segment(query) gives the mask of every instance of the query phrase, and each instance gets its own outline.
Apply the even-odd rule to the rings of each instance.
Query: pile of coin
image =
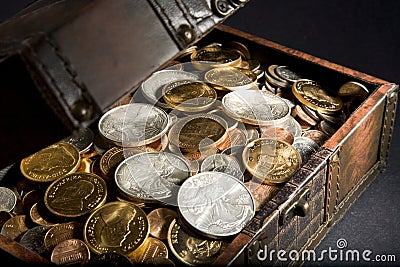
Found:
[[[272,199],[282,187],[336,131],[356,107],[350,103],[361,103],[370,93],[360,82],[350,81],[335,90],[329,89],[285,65],[271,65],[253,58],[249,49],[242,42],[230,41],[222,44],[215,43],[187,48],[166,68],[156,72],[143,82],[132,98],[131,103],[110,108],[93,127],[85,129],[26,158],[6,172],[12,178],[7,186],[0,187],[0,220],[2,233],[56,264],[119,264],[200,265],[212,263],[266,202]]]

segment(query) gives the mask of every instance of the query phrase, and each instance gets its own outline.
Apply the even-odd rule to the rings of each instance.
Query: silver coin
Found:
[[[234,158],[239,162],[241,172],[242,170],[243,172],[246,168],[242,160],[242,155],[245,148],[245,146],[240,145],[238,146],[233,146],[226,149],[221,152],[221,154],[224,154]]]
[[[213,110],[212,110],[207,113],[210,114],[216,115],[224,119],[228,124],[228,130],[233,129],[234,129],[238,126],[239,122],[236,120],[230,117],[222,110],[218,108]]]
[[[196,230],[204,235],[218,238],[231,236],[240,232],[253,217],[255,213],[255,203],[251,193],[247,187],[241,182],[232,176],[224,173],[216,172],[204,172],[188,178],[182,185],[178,193],[178,206],[180,213],[186,222]]]
[[[0,187],[0,211],[2,211],[11,212],[14,208],[16,204],[17,200],[16,194],[10,189],[6,187]]]
[[[45,246],[44,243],[44,238],[47,232],[50,228],[51,227],[43,226],[35,226],[24,233],[19,243],[23,246],[36,253],[40,255],[43,255],[47,251]]]
[[[277,123],[285,122],[290,114],[290,109],[287,103],[280,98],[266,91],[252,90],[237,90],[239,91],[234,91],[227,94],[222,98],[222,104],[226,113],[233,118],[248,124],[263,126],[270,125],[274,125]]]
[[[100,119],[98,124],[99,132],[106,138],[120,146],[138,146],[148,144],[160,138],[168,130],[169,124],[169,117],[166,112],[150,104],[138,103],[132,103],[116,107],[106,112]]]
[[[234,167],[227,165],[229,166],[218,166],[216,167],[211,171],[215,172],[219,172],[227,174],[232,176],[239,180],[239,181],[244,182],[244,178],[245,179],[242,171],[240,171],[240,169]]]
[[[316,150],[318,150],[320,147],[315,141],[310,138],[303,136],[299,137],[295,137],[294,139],[294,143],[304,143],[312,147]]]
[[[270,65],[268,68],[268,74],[266,71],[265,75],[266,79],[272,84],[282,88],[290,88],[291,85],[287,80],[283,79],[276,74],[275,69],[279,66],[277,65]]]
[[[299,153],[302,160],[302,164],[304,164],[308,161],[312,154],[313,154],[317,151],[314,147],[309,145],[309,144],[301,142],[296,142],[298,143],[293,143],[293,146],[298,152]]]
[[[147,79],[141,84],[141,91],[146,99],[151,103],[159,106],[163,108],[170,108],[170,106],[164,102],[162,95],[162,90],[163,86],[171,82],[181,80],[197,80],[199,79],[198,75],[189,72],[178,70],[171,70],[161,70],[154,73]]]
[[[212,171],[216,168],[222,166],[230,166],[234,168],[240,169],[240,165],[236,159],[225,154],[213,154],[215,155],[211,155],[204,159],[202,163],[201,162],[200,171],[203,172]]]
[[[259,138],[260,136],[260,134],[258,130],[252,125],[245,125],[245,130],[247,134],[247,141],[250,142],[254,140]]]
[[[93,131],[89,128],[84,128],[82,129],[76,133],[62,140],[73,145],[77,147],[80,153],[82,153],[87,152],[90,148],[94,141],[94,135]]]
[[[127,158],[119,164],[115,172],[115,181],[118,188],[120,190],[125,194],[136,200],[140,200],[144,202],[153,202],[158,200],[167,201],[167,199],[171,199],[171,201],[175,201],[176,195],[180,184],[186,180],[191,174],[190,167],[183,158],[168,152],[144,152]]]
[[[297,80],[302,79],[302,76],[295,72],[291,70],[286,66],[279,66],[275,68],[275,73],[281,78],[291,83],[293,83]]]

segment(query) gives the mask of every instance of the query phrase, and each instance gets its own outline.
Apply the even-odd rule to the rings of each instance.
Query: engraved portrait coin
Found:
[[[175,257],[183,263],[190,266],[203,265],[212,264],[222,252],[225,246],[224,241],[218,240],[209,239],[205,237],[195,234],[185,227],[183,223],[176,219],[171,222],[168,233],[168,245]]]
[[[86,214],[99,207],[105,203],[107,195],[107,187],[105,181],[97,175],[90,173],[74,173],[61,178],[53,182],[47,189],[45,193],[44,200],[46,207],[55,215],[66,217],[78,217]]]
[[[64,141],[73,145],[77,147],[80,153],[84,153],[88,151],[92,145],[94,140],[94,134],[92,130],[87,127],[82,129],[70,136],[64,139]]]
[[[280,98],[265,91],[251,90],[237,90],[239,91],[234,91],[227,94],[223,97],[222,102],[225,112],[233,118],[248,124],[257,125],[272,125],[285,122],[290,114],[290,109],[286,102]]]
[[[205,83],[200,81],[186,80],[179,80],[168,83],[164,86],[162,91],[164,100],[170,107],[180,111],[191,112],[196,112],[203,111],[209,108],[213,105],[217,98],[217,94],[215,90],[210,86]]]
[[[259,179],[264,183],[273,185],[287,182],[301,166],[301,157],[294,147],[288,143],[280,140],[269,138],[261,138],[249,143],[244,150],[242,156],[247,169],[252,175]]]
[[[0,187],[0,211],[2,211],[11,212],[14,208],[16,204],[17,200],[17,197],[14,192],[10,189],[6,187]]]
[[[342,100],[338,97],[334,96],[326,90],[320,86],[317,82],[311,80],[305,79],[300,79],[295,82],[292,86],[292,91],[296,98],[303,104],[314,110],[326,113],[334,113],[338,111],[342,108],[343,104]]]
[[[177,147],[179,147],[182,152],[194,153],[202,150],[206,150],[209,148],[216,147],[223,142],[227,135],[228,126],[226,121],[217,115],[209,114],[200,114],[198,115],[193,115],[179,119],[171,128],[168,134],[168,136],[170,143]]]
[[[143,103],[131,103],[116,107],[106,112],[100,119],[98,125],[98,129],[102,136],[120,146],[132,147],[148,144],[160,138],[164,134],[165,134],[169,126],[169,117],[166,112],[152,105]]]
[[[122,202],[117,201],[113,202],[110,202],[93,212],[86,221],[84,228],[84,239],[90,250],[97,254],[112,252],[127,255],[142,245],[149,233],[148,221],[146,215],[142,209],[135,205],[127,202]]]
[[[23,159],[20,164],[20,168],[23,175],[30,180],[37,182],[50,182],[73,172],[79,167],[80,159],[80,155],[78,150],[75,146],[63,141],[60,141],[41,150]]]
[[[240,232],[253,217],[255,212],[255,204],[251,193],[242,182],[230,175],[218,172],[204,172],[195,175],[187,179],[182,185],[178,193],[178,206],[180,213],[186,222],[195,230],[204,235],[218,238],[231,236]]]
[[[161,70],[154,73],[147,79],[141,84],[141,90],[146,99],[151,103],[164,108],[170,108],[170,106],[164,101],[163,97],[162,88],[167,84],[174,81],[183,80],[197,80],[199,79],[198,75],[189,72],[176,70],[172,70],[168,69],[169,70]]]
[[[159,200],[175,202],[176,195],[180,184],[188,178],[191,174],[190,166],[186,162],[184,159],[177,155],[167,152],[144,152],[127,158],[119,164],[115,172],[115,181],[118,189],[131,198],[147,202],[153,202]]]
[[[90,257],[90,252],[87,245],[82,240],[76,239],[69,239],[64,241],[63,241],[54,248],[51,254],[51,262],[57,265],[79,265],[77,264],[84,265],[89,261]]]

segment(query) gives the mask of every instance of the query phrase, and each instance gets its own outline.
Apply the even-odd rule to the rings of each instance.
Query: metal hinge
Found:
[[[280,214],[279,222],[281,226],[286,224],[295,216],[305,217],[308,214],[309,210],[309,204],[308,204],[310,193],[310,189],[308,188],[303,188],[301,189],[300,189],[298,194],[291,200],[289,202],[282,210]]]

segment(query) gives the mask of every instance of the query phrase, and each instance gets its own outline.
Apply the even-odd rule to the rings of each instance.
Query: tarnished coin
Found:
[[[327,114],[322,112],[318,112],[317,110],[317,114],[320,118],[322,120],[326,121],[326,122],[335,126],[341,126],[346,120],[346,116],[344,113],[340,112],[338,112],[334,114]]]
[[[293,146],[298,152],[299,153],[302,160],[302,164],[305,164],[310,158],[317,150],[315,147],[306,142],[296,141],[293,144]]]
[[[84,153],[88,151],[91,147],[93,143],[94,139],[94,134],[92,130],[87,127],[82,129],[70,136],[62,140],[73,145],[77,147],[80,153]]]
[[[251,90],[237,90],[239,91],[234,91],[227,94],[223,97],[222,102],[225,112],[233,118],[248,124],[264,126],[269,125],[274,125],[285,122],[290,114],[290,109],[286,102],[280,98],[265,91]]]
[[[77,222],[71,222],[67,223],[63,223],[55,225],[49,229],[46,233],[44,237],[44,245],[47,250],[51,252],[58,244],[66,240],[73,239],[83,239],[83,235],[82,233],[83,227],[84,226]]]
[[[153,202],[157,200],[162,201],[171,201],[175,202],[177,192],[180,184],[188,178],[191,174],[190,166],[180,156],[167,152],[145,152],[126,158],[117,168],[115,174],[115,181],[118,189],[134,199],[139,200]]]
[[[147,79],[141,84],[141,90],[146,99],[151,103],[164,108],[170,108],[170,106],[164,101],[163,96],[162,89],[165,85],[170,83],[174,81],[183,80],[197,80],[199,79],[198,75],[189,72],[177,70],[173,70],[167,69],[169,70],[164,70],[158,71],[154,73]]]
[[[150,233],[152,236],[162,240],[167,239],[168,229],[168,228],[170,224],[174,219],[178,217],[178,215],[175,211],[168,208],[158,208],[153,210],[147,215],[150,231]]]
[[[250,192],[243,183],[232,176],[224,173],[216,172],[201,172],[187,179],[182,185],[178,193],[178,206],[180,213],[186,222],[194,229],[200,233],[208,236],[218,238],[231,236],[240,232],[253,217],[255,212],[255,205],[254,200]]]
[[[116,107],[106,112],[100,119],[98,125],[99,132],[106,138],[119,146],[130,147],[134,147],[151,143],[161,138],[162,135],[165,134],[169,126],[169,117],[166,112],[150,104],[138,103],[132,103]]]
[[[334,113],[338,111],[342,108],[343,104],[342,100],[338,97],[334,96],[326,90],[321,87],[317,82],[311,80],[305,79],[300,79],[295,82],[292,87],[292,91],[296,98],[303,104],[314,110],[326,113]]]
[[[245,90],[257,87],[253,83],[257,78],[254,72],[251,77],[248,77],[252,74],[248,73],[247,75],[242,71],[236,68],[230,67],[225,68],[215,68],[208,71],[204,74],[205,81],[211,84],[216,85],[224,90],[225,88],[232,91],[239,90]]]
[[[51,262],[57,265],[70,265],[77,264],[83,265],[89,262],[90,256],[90,252],[87,245],[82,240],[76,239],[71,239],[63,241],[54,248],[51,254]]]
[[[290,144],[293,144],[294,138],[293,134],[289,131],[285,129],[278,127],[274,127],[272,128],[268,128],[262,131],[261,137],[264,138],[273,138],[286,142]]]
[[[29,229],[26,224],[26,215],[17,215],[7,220],[3,225],[1,230],[1,234],[2,234],[13,240],[19,240],[24,233]]]
[[[14,208],[16,204],[17,200],[17,198],[14,192],[10,189],[6,187],[0,187],[0,211],[2,211],[11,212]]]
[[[63,141],[60,141],[41,150],[26,158],[22,159],[20,166],[21,171],[24,176],[29,179],[38,182],[50,182],[73,172],[79,167],[80,159],[80,155],[78,150],[75,146]]]
[[[319,130],[326,134],[326,135],[331,136],[338,130],[337,126],[335,126],[330,123],[326,121],[321,121],[317,126]]]
[[[275,128],[277,127],[282,128],[288,131],[295,137],[301,136],[302,132],[302,127],[298,121],[292,116],[290,115],[287,120],[286,123],[282,124],[278,124],[273,126],[261,127],[260,128],[262,133],[270,128]]]
[[[58,179],[51,184],[47,189],[45,193],[44,200],[46,207],[55,215],[66,217],[78,217],[86,214],[99,207],[105,203],[107,195],[107,187],[105,181],[97,175],[90,173],[74,173]]]
[[[203,63],[208,63],[210,67],[226,67],[228,66],[233,67],[237,67],[241,65],[242,59],[241,55],[238,51],[234,49],[222,48],[218,46],[211,47],[205,47],[198,50],[191,54],[191,60],[196,67],[200,69],[205,66],[198,66],[197,62]]]
[[[143,210],[136,205],[125,202],[114,201],[116,202],[110,202],[93,212],[86,221],[84,229],[84,239],[91,251],[100,254],[110,252],[121,253],[119,254],[127,255],[142,245],[149,233],[148,221]]]
[[[302,79],[302,76],[288,68],[287,66],[277,66],[275,69],[275,71],[276,75],[285,80],[288,82],[293,83],[300,79]]]
[[[43,226],[36,226],[28,230],[23,234],[19,243],[30,250],[40,255],[41,255],[45,254],[46,250],[46,248],[44,244],[44,238],[47,232],[50,228],[51,227]]]
[[[286,183],[301,166],[301,158],[299,154],[293,146],[286,142],[270,138],[261,138],[256,140],[255,140],[247,145],[243,152],[243,160],[246,165],[247,170],[254,176],[259,179],[264,183],[273,185]]]
[[[209,108],[213,105],[217,98],[217,94],[215,90],[210,86],[205,83],[200,81],[186,80],[179,80],[168,83],[164,86],[162,90],[163,96],[164,101],[171,107],[178,110],[188,112],[196,112],[203,111]]]
[[[224,141],[227,135],[227,131],[228,127],[227,122],[217,115],[209,114],[200,114],[186,117],[179,120],[172,126],[168,134],[169,141],[183,152],[193,153],[214,147],[214,148]]]
[[[205,265],[210,264],[216,260],[218,256],[222,253],[224,247],[224,242],[220,240],[216,240],[208,239],[204,237],[196,235],[190,231],[179,221],[175,219],[170,225],[168,233],[168,244],[170,249],[176,258],[185,264],[190,266],[201,265]]]
[[[307,137],[314,141],[316,143],[320,146],[321,146],[327,141],[329,137],[324,133],[322,131],[316,130],[307,130],[309,131],[304,131],[302,135],[303,137]]]
[[[89,260],[89,265],[102,266],[128,266],[132,265],[132,263],[130,259],[126,256],[118,253],[112,252],[106,252],[108,253],[103,253],[99,255],[97,255],[93,257]]]
[[[200,171],[203,172],[213,171],[216,168],[222,166],[230,166],[232,167],[240,170],[240,166],[236,159],[225,154],[213,154],[215,155],[210,155],[210,156],[203,160],[200,166]]]
[[[128,256],[131,260],[133,263],[137,263],[142,264],[146,261],[151,258],[157,257],[162,257],[167,258],[168,256],[168,249],[166,245],[160,240],[152,237],[148,237],[145,241],[140,247],[129,254]]]
[[[358,82],[352,81],[348,81],[350,82],[347,82],[340,87],[338,91],[338,95],[344,97],[354,96],[358,96],[367,97],[369,93],[369,90],[362,84]]]
[[[249,67],[248,68],[254,72],[254,71],[259,70],[261,65],[259,61],[256,59],[250,59],[252,60],[247,60],[247,61],[249,65]]]

